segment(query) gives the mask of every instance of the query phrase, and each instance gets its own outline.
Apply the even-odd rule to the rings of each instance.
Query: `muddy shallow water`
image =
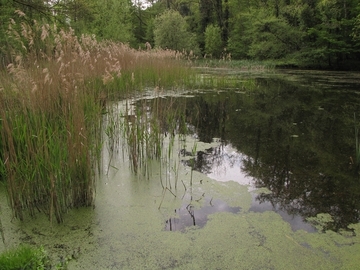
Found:
[[[24,223],[12,219],[3,194],[0,203],[2,207],[1,221],[3,225],[5,244],[0,243],[0,252],[7,247],[23,242],[35,245],[43,245],[55,261],[69,260],[68,269],[356,269],[360,263],[360,233],[359,218],[357,176],[349,157],[354,157],[354,123],[349,120],[358,109],[356,74],[351,77],[342,89],[335,83],[330,73],[318,74],[315,81],[301,73],[287,71],[288,81],[281,84],[282,76],[275,74],[259,75],[256,81],[258,91],[247,89],[207,91],[199,90],[185,96],[178,95],[177,99],[162,96],[173,104],[185,102],[200,113],[188,109],[187,122],[194,132],[188,135],[185,142],[176,143],[167,163],[150,162],[148,176],[134,175],[121,143],[111,151],[112,144],[108,142],[105,135],[97,184],[95,208],[69,210],[64,223],[51,225],[40,213],[36,219],[27,219]],[[324,89],[313,88],[320,81],[327,85]],[[113,105],[114,111],[122,110],[124,106],[120,103]],[[169,145],[166,140],[163,146],[165,152]],[[148,104],[150,109],[153,98],[149,98]],[[110,117],[105,115],[104,126]],[[185,155],[192,152],[196,144],[196,153]],[[344,91],[340,97],[338,91]]]

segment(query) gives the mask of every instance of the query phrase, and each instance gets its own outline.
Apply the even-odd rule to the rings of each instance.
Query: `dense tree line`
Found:
[[[10,59],[9,48],[12,42],[6,33],[11,18],[15,21],[20,20],[16,10],[22,10],[30,24],[34,20],[54,23],[62,27],[72,27],[77,35],[86,34],[95,34],[98,39],[108,39],[128,43],[135,48],[144,47],[146,43],[156,47],[190,51],[201,56],[219,57],[229,57],[238,59],[273,60],[284,65],[321,68],[346,69],[356,69],[360,61],[360,0],[205,0],[84,0],[55,0],[51,1],[29,0],[0,0],[0,45],[1,63],[6,63]]]

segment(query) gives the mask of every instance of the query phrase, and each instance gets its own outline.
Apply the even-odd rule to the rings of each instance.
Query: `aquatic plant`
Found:
[[[170,192],[174,187],[176,190],[178,183],[178,172],[180,165],[179,153],[174,152],[174,143],[184,143],[184,138],[188,131],[185,119],[186,109],[186,103],[175,105],[171,96],[161,96],[159,89],[155,89],[152,98],[127,99],[124,103],[120,119],[121,123],[121,136],[123,139],[122,150],[126,153],[129,160],[132,171],[136,174],[141,173],[149,178],[151,172],[149,170],[151,162],[156,160],[159,165],[159,180],[164,191],[168,188]]]
[[[181,84],[189,72],[179,60],[182,54],[167,50],[155,50],[141,51],[135,50],[126,45],[112,42],[97,42],[94,36],[75,36],[72,28],[67,31],[48,24],[40,24],[35,21],[30,25],[26,23],[25,14],[19,13],[25,20],[18,28],[13,20],[9,27],[10,38],[18,42],[19,46],[15,46],[11,52],[14,60],[0,75],[0,117],[1,133],[0,154],[1,160],[0,173],[6,182],[10,204],[16,217],[24,220],[24,210],[28,209],[31,216],[40,211],[46,213],[51,221],[55,219],[60,223],[63,219],[63,215],[69,207],[89,206],[93,204],[95,192],[94,178],[94,168],[100,153],[101,145],[100,131],[102,114],[107,111],[107,102],[111,100],[125,98],[137,91],[143,91],[145,85],[164,86]],[[134,132],[130,140],[143,143],[144,130],[141,126],[133,125],[129,132]],[[132,149],[134,168],[140,164],[137,155],[144,155],[141,148],[134,143]],[[155,156],[160,146],[155,137],[150,137],[156,143]],[[108,129],[108,134],[118,127],[114,126]],[[157,126],[153,123],[153,130]]]
[[[126,141],[126,146],[130,161],[132,166],[132,170],[136,173],[138,172],[139,168],[143,168],[143,173],[146,174],[148,161],[154,159],[160,160],[162,156],[162,147],[165,136],[165,132],[164,127],[165,123],[166,107],[162,106],[161,99],[155,99],[154,110],[150,113],[147,112],[147,100],[140,100],[137,106],[130,105],[128,100],[126,101],[125,110],[123,117],[123,136]],[[173,134],[173,131],[168,133]]]

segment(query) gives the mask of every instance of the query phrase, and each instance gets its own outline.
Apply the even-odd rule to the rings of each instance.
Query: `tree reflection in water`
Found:
[[[215,138],[219,138],[222,144],[217,148],[210,148],[203,152],[198,152],[191,163],[194,169],[209,175],[220,168],[224,168],[223,159],[228,159],[228,168],[236,167],[239,173],[252,179],[252,185],[258,188],[265,187],[272,192],[257,195],[256,200],[260,203],[269,203],[279,210],[284,211],[293,216],[300,215],[304,219],[315,216],[320,213],[329,213],[334,220],[326,228],[336,230],[360,221],[360,189],[359,166],[356,161],[354,129],[354,114],[360,115],[360,95],[349,87],[359,87],[359,83],[348,84],[342,89],[338,82],[333,88],[331,84],[312,84],[312,80],[288,80],[284,77],[257,78],[254,89],[247,89],[241,93],[236,90],[216,91],[205,91],[190,98],[184,97],[172,98],[171,103],[172,109],[177,110],[186,104],[184,113],[187,124],[193,126],[199,140],[205,142],[210,142]],[[236,149],[236,154],[230,154],[222,149],[229,145]],[[148,105],[151,109],[151,100]]]

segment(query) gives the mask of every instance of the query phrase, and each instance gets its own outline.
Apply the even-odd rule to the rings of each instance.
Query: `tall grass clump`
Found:
[[[55,219],[60,223],[63,219],[63,215],[69,207],[90,206],[94,201],[95,189],[93,168],[100,152],[101,143],[99,139],[100,117],[106,108],[107,100],[127,97],[134,91],[143,89],[146,85],[163,86],[176,84],[189,71],[173,60],[181,58],[179,54],[171,51],[138,51],[130,48],[126,45],[109,42],[97,42],[94,36],[85,36],[77,37],[71,29],[67,30],[59,29],[48,24],[41,24],[35,21],[28,25],[25,14],[18,10],[17,14],[25,20],[19,25],[12,21],[9,26],[9,35],[14,44],[11,53],[13,60],[0,75],[0,122],[1,130],[0,155],[1,159],[0,176],[5,180],[10,204],[15,217],[24,219],[25,208],[33,216],[38,211],[46,213],[51,221]]]
[[[23,219],[23,209],[28,208],[32,216],[37,211],[46,212],[51,220],[55,217],[58,222],[62,222],[62,214],[70,207],[87,206],[93,204],[94,194],[94,186],[91,165],[91,157],[96,156],[94,151],[96,143],[95,138],[97,125],[95,120],[101,109],[100,104],[96,103],[97,95],[96,91],[87,88],[85,83],[86,73],[80,67],[80,61],[85,65],[86,59],[84,48],[71,32],[58,31],[48,25],[40,25],[35,22],[33,28],[23,22],[21,26],[22,32],[11,31],[12,37],[26,49],[26,54],[17,51],[13,52],[14,60],[8,67],[7,74],[2,76],[1,84],[2,88],[0,99],[1,105],[0,112],[1,124],[3,172],[5,176],[10,204],[16,217]],[[40,49],[34,46],[34,41],[39,36],[43,42]]]

